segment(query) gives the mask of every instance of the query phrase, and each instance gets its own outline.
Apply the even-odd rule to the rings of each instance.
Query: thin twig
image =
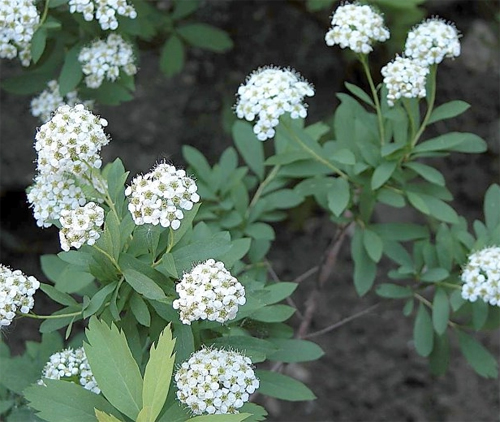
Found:
[[[308,278],[312,275],[316,273],[320,268],[320,266],[318,265],[311,268],[293,280],[296,283],[300,283]]]
[[[378,307],[381,303],[377,303],[373,305],[366,309],[350,316],[331,325],[320,330],[306,335],[301,338],[310,338],[322,335],[338,328],[349,322],[362,316],[372,311]]]

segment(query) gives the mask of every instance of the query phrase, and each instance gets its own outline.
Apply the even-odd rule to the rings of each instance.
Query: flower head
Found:
[[[133,5],[128,4],[127,0],[69,0],[70,13],[81,13],[86,21],[91,21],[95,18],[99,23],[103,30],[116,30],[119,24],[116,15],[120,15],[134,19],[138,16]]]
[[[174,166],[164,163],[160,163],[149,173],[137,176],[133,179],[131,185],[126,188],[125,195],[130,197],[128,208],[134,220],[135,224],[140,225],[147,224],[160,225],[164,227],[171,227],[175,230],[180,227],[180,223],[184,216],[183,210],[191,210],[194,203],[198,202],[200,198],[196,192],[197,186],[194,180],[187,176],[184,170],[178,170]]]
[[[86,75],[85,80],[87,87],[95,89],[101,85],[105,78],[110,81],[115,81],[119,76],[121,70],[128,75],[133,75],[137,72],[132,45],[127,42],[120,36],[116,34],[110,34],[105,41],[99,39],[95,40],[87,47],[83,47],[78,57],[79,62],[82,64],[82,72]]]
[[[83,103],[85,107],[90,109],[93,108],[94,101],[86,101],[82,102],[78,97],[77,91],[72,91],[66,94],[64,98],[60,95],[58,81],[53,80],[48,82],[47,88],[39,95],[31,100],[31,107],[32,115],[40,118],[43,123],[47,122],[51,117],[53,112],[59,107],[63,105],[68,105],[72,107],[79,103]]]
[[[225,268],[223,262],[217,262],[213,259],[210,259],[205,262],[194,267],[189,273],[185,273],[180,283],[176,284],[176,290],[179,295],[179,299],[174,300],[173,307],[180,310],[180,319],[185,324],[189,324],[193,321],[201,319],[205,319],[222,323],[235,318],[238,310],[238,306],[246,303],[244,287]]]
[[[388,90],[387,99],[389,106],[393,106],[396,101],[401,98],[422,98],[426,96],[426,77],[429,72],[428,68],[419,64],[415,61],[411,59],[397,56],[395,60],[391,62],[382,68],[381,72],[384,77],[383,81]]]
[[[331,23],[332,27],[325,35],[325,41],[328,46],[338,45],[342,48],[348,48],[357,53],[368,54],[373,50],[372,44],[377,41],[383,42],[390,38],[389,30],[384,26],[383,16],[375,11],[372,7],[355,3],[351,4],[347,3],[338,7],[332,17]]]
[[[453,58],[459,56],[461,48],[459,40],[460,34],[453,24],[449,24],[438,18],[431,18],[418,25],[409,32],[405,45],[405,55],[417,61],[423,66],[427,66],[440,63],[446,57]]]
[[[73,107],[66,105],[59,107],[51,119],[40,128],[36,135],[35,149],[38,153],[37,170],[41,173],[68,173],[73,175],[80,176],[85,173],[91,168],[100,168],[102,161],[99,153],[102,147],[110,142],[103,129],[107,125],[107,121],[96,116],[86,109],[82,103]]]
[[[271,67],[265,67],[253,72],[248,78],[245,84],[241,85],[238,90],[239,98],[235,107],[238,118],[250,121],[258,120],[254,127],[254,132],[259,140],[263,141],[273,137],[275,133],[274,129],[279,123],[279,117],[286,112],[290,113],[292,119],[305,118],[307,114],[306,104],[303,103],[304,97],[314,95],[314,88],[295,71]]]
[[[59,233],[61,248],[66,251],[69,251],[71,247],[78,249],[84,244],[93,245],[100,236],[101,232],[101,227],[104,222],[104,210],[98,205],[93,202],[89,202],[85,206],[77,208],[73,210],[62,210],[60,220],[62,228]]]
[[[34,307],[34,300],[33,296],[40,285],[39,281],[34,276],[27,276],[19,270],[12,270],[4,265],[0,264],[0,326],[8,326],[15,317],[17,311],[26,314]]]
[[[180,401],[190,407],[193,413],[197,415],[204,413],[215,414],[238,413],[238,409],[248,400],[250,395],[259,387],[259,381],[256,377],[252,367],[250,359],[236,352],[223,350],[204,348],[192,354],[188,361],[183,363],[175,375],[175,379],[178,389],[177,396]]]
[[[463,270],[461,277],[463,282],[462,291],[462,297],[467,300],[474,302],[479,298],[493,306],[500,306],[500,247],[493,247],[485,248],[470,255],[467,263]]]
[[[83,346],[74,350],[70,348],[61,351],[52,355],[44,368],[42,374],[42,378],[38,382],[39,385],[44,385],[43,378],[58,380],[65,378],[76,379],[82,387],[97,394],[101,391],[98,386],[90,368]]]
[[[40,20],[40,16],[35,5],[35,0],[0,0],[0,58],[14,59],[18,55],[23,66],[29,66],[31,59],[31,41]]]

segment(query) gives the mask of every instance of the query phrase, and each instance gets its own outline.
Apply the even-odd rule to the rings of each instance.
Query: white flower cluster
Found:
[[[79,54],[78,59],[82,66],[82,72],[86,75],[85,80],[87,87],[95,89],[101,85],[105,78],[110,81],[114,81],[119,77],[120,69],[124,71],[127,75],[134,75],[137,71],[132,45],[128,43],[120,36],[116,34],[110,34],[106,41],[98,39],[93,41],[90,46],[82,48]]]
[[[493,306],[500,306],[500,247],[490,247],[481,250],[469,256],[468,262],[463,270],[461,277],[463,282],[462,291],[462,297],[467,300],[474,302],[479,298]]]
[[[23,66],[29,66],[31,59],[31,41],[37,26],[40,20],[40,16],[35,5],[35,0],[0,0],[0,58],[14,59],[18,55]]]
[[[426,77],[430,70],[426,66],[422,66],[412,59],[397,56],[395,60],[389,63],[380,70],[385,79],[383,81],[386,85],[388,90],[387,99],[389,106],[393,106],[395,102],[402,97],[407,98],[422,98],[426,96]]]
[[[328,46],[338,45],[342,48],[348,48],[357,53],[368,54],[373,50],[372,44],[377,41],[383,42],[390,38],[389,30],[384,26],[383,16],[375,11],[372,7],[355,3],[351,4],[347,3],[338,7],[332,17],[331,23],[332,27],[325,35],[325,41]]]
[[[73,210],[62,210],[60,220],[62,228],[59,233],[61,248],[65,251],[69,251],[71,247],[78,249],[84,244],[93,245],[100,236],[101,231],[100,229],[104,222],[104,209],[93,202],[88,202],[85,206],[77,208]]]
[[[95,18],[99,23],[103,30],[116,30],[118,27],[118,23],[116,15],[119,15],[135,19],[137,15],[135,8],[127,3],[127,0],[69,0],[70,13],[81,13],[86,21],[91,21]]]
[[[0,264],[0,327],[10,325],[11,321],[15,318],[16,311],[26,314],[33,308],[34,304],[33,296],[40,285],[39,281],[34,276],[27,276],[19,270],[12,270],[4,265]]]
[[[196,266],[188,273],[184,274],[181,282],[176,285],[176,290],[179,295],[179,299],[174,300],[172,308],[180,310],[180,318],[183,323],[190,325],[192,321],[203,319],[223,323],[236,317],[239,305],[244,305],[246,301],[244,287],[225,268],[223,262],[217,262],[213,258]]]
[[[308,115],[306,106],[303,102],[304,96],[314,96],[314,88],[296,72],[292,70],[270,67],[266,67],[257,70],[250,75],[245,83],[240,86],[238,90],[239,99],[235,107],[238,118],[250,121],[258,119],[253,129],[259,140],[264,141],[275,136],[275,128],[279,123],[279,117],[286,112],[290,113],[291,119],[304,118]]]
[[[83,346],[74,350],[69,348],[57,353],[53,354],[45,366],[42,373],[42,378],[38,382],[39,385],[44,385],[43,378],[56,380],[60,380],[62,378],[69,378],[73,381],[77,381],[82,386],[86,389],[95,393],[99,394],[101,390],[99,388],[90,368]]]
[[[405,55],[415,60],[423,66],[427,66],[440,63],[446,57],[454,58],[460,55],[460,49],[459,34],[454,25],[449,24],[438,18],[431,18],[421,23],[409,32],[405,45]]]
[[[31,111],[33,116],[39,117],[43,124],[51,118],[53,112],[59,107],[63,105],[75,106],[76,104],[81,103],[89,109],[93,109],[94,101],[91,100],[85,101],[80,100],[76,91],[72,91],[66,94],[64,99],[60,94],[59,86],[56,80],[48,81],[47,88],[39,95],[31,100]]]
[[[71,210],[83,205],[87,202],[84,192],[79,185],[87,184],[91,177],[90,172],[92,168],[100,168],[102,161],[99,154],[102,146],[110,142],[103,129],[107,124],[106,120],[96,116],[86,109],[81,103],[73,107],[65,105],[58,108],[50,121],[41,126],[36,136],[35,148],[38,154],[37,163],[38,173],[28,195],[28,200],[31,204],[39,227],[48,227],[52,225],[51,220],[59,220],[62,210]]]
[[[196,192],[197,186],[194,180],[187,176],[184,170],[177,170],[174,166],[164,163],[160,163],[152,171],[144,175],[136,176],[132,181],[131,185],[126,188],[125,195],[130,197],[128,208],[136,225],[150,224],[170,227],[175,230],[179,228],[184,215],[182,210],[191,210],[194,203],[198,202],[200,198]]]
[[[183,364],[176,374],[175,379],[178,389],[177,396],[180,401],[190,407],[194,414],[199,415],[203,413],[216,414],[238,413],[238,409],[248,400],[250,395],[259,387],[259,382],[254,373],[250,359],[236,352],[216,349],[204,348],[192,354],[189,360]]]

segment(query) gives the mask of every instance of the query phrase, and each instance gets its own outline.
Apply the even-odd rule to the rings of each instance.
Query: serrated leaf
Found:
[[[183,43],[176,35],[171,35],[165,43],[161,51],[160,58],[160,67],[163,72],[169,77],[179,73],[183,69],[184,65],[185,57],[185,51]]]
[[[452,118],[461,114],[471,107],[467,102],[456,100],[458,101],[451,101],[447,103],[441,105],[435,108],[432,113],[428,121],[428,124],[447,119]]]
[[[262,180],[264,176],[264,154],[263,143],[258,140],[249,122],[237,121],[233,124],[232,131],[233,140],[236,146],[243,159],[252,171],[257,175],[260,180]]]
[[[216,52],[223,52],[233,48],[233,42],[226,32],[220,29],[210,25],[202,23],[195,23],[193,24],[188,24],[177,28],[177,33],[190,44],[197,47]]]
[[[130,351],[124,333],[113,324],[109,328],[104,321],[100,321],[95,317],[91,317],[86,334],[88,343],[84,343],[84,349],[94,376],[102,393],[113,406],[127,416],[135,420],[142,406],[142,397],[143,381],[139,368]]]
[[[432,320],[434,328],[437,334],[441,335],[444,334],[447,328],[449,319],[450,311],[450,307],[448,297],[445,291],[441,288],[437,288],[434,296],[432,312]]]
[[[486,349],[475,339],[462,331],[458,331],[460,349],[468,362],[478,374],[486,378],[498,378],[498,365],[496,360],[487,349]]]
[[[160,413],[167,398],[168,393],[174,367],[175,357],[174,349],[176,340],[173,339],[170,324],[161,333],[155,347],[154,343],[150,350],[150,357],[145,369],[143,389],[143,406],[150,408],[147,421],[154,422]]]
[[[302,383],[286,375],[265,370],[256,370],[255,373],[260,382],[259,393],[280,399],[290,401],[297,401],[312,400],[316,398],[316,397],[312,391]]]
[[[424,357],[428,356],[432,353],[434,339],[433,324],[430,316],[424,305],[420,303],[414,325],[413,335],[415,344],[415,348],[418,354]]]
[[[350,190],[349,183],[344,179],[339,177],[331,181],[331,186],[328,190],[327,194],[328,206],[335,216],[339,217],[344,211],[347,207],[349,203],[350,199]]]

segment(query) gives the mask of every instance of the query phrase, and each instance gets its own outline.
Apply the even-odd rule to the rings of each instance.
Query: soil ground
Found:
[[[190,49],[184,73],[169,80],[159,74],[156,53],[153,49],[142,54],[135,100],[117,107],[99,107],[99,113],[109,121],[109,132],[113,140],[104,153],[105,161],[120,156],[132,174],[147,171],[159,157],[181,164],[180,146],[186,144],[198,147],[212,163],[231,142],[229,134],[223,128],[237,88],[248,73],[262,65],[292,66],[315,85],[317,94],[310,102],[308,122],[329,117],[337,104],[335,93],[343,90],[344,80],[364,86],[359,67],[340,50],[326,47],[323,39],[330,11],[313,15],[306,12],[301,1],[208,1],[198,13],[198,19],[226,29],[235,42],[234,50],[221,56]],[[400,302],[386,302],[371,312],[327,334],[314,338],[325,350],[325,356],[317,362],[287,368],[292,375],[304,379],[317,395],[317,400],[305,403],[266,402],[272,421],[441,421],[453,422],[498,421],[500,412],[500,391],[498,380],[486,380],[477,376],[459,354],[455,344],[450,371],[444,377],[434,378],[429,373],[426,360],[417,356],[412,343],[412,320],[403,316]],[[453,99],[461,99],[471,104],[471,109],[461,117],[436,126],[430,136],[454,130],[475,132],[488,141],[490,151],[478,156],[459,154],[435,163],[445,174],[456,200],[453,206],[470,221],[481,216],[481,201],[489,184],[499,181],[500,119],[499,32],[495,14],[500,10],[496,1],[441,1],[426,2],[427,16],[437,14],[456,23],[463,35],[461,58],[439,65],[437,104]],[[0,262],[41,278],[39,254],[59,252],[57,233],[54,229],[38,230],[26,204],[24,190],[31,182],[34,167],[33,134],[38,122],[29,114],[29,98],[17,97],[2,92],[0,122],[0,236]],[[291,280],[317,264],[335,228],[319,213],[308,218],[303,227],[297,228],[287,222],[276,227],[279,234],[269,260],[280,279]],[[345,243],[333,275],[325,287],[310,330],[315,331],[367,308],[379,300],[373,294],[359,299],[352,285],[352,263]],[[36,335],[36,327],[22,319],[6,334],[14,352],[20,352],[24,341]],[[302,282],[294,299],[301,309],[314,281],[313,277]],[[500,352],[500,336],[497,332],[482,335],[483,343],[498,356]],[[375,67],[380,67],[391,58],[382,50],[371,57]],[[2,78],[17,72],[17,64],[2,61]],[[380,222],[396,217],[383,208],[376,214]]]

